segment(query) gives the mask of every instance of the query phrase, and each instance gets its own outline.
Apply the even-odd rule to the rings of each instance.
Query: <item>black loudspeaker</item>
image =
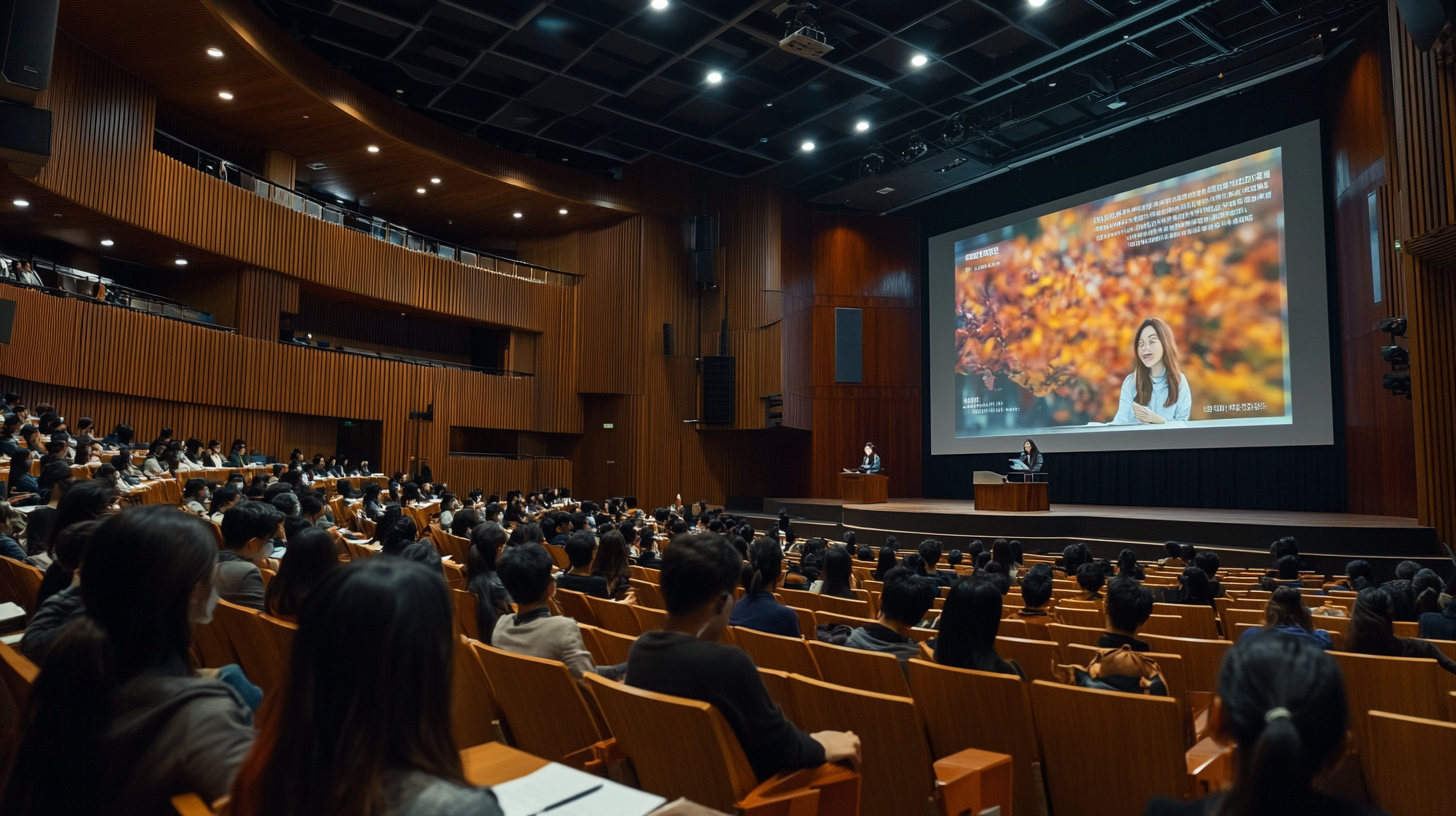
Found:
[[[0,96],[31,105],[39,93],[47,88],[50,76],[59,9],[59,0],[0,0]]]
[[[734,357],[720,356],[703,356],[703,410],[702,423],[712,425],[731,425],[734,421]]]
[[[35,172],[23,173],[30,177],[48,162],[51,151],[52,111],[27,107],[13,103],[0,101],[0,160],[33,168]]]
[[[1421,51],[1429,51],[1434,44],[1449,17],[1447,6],[1442,0],[1397,0],[1399,15],[1414,43]]]
[[[717,220],[715,216],[702,215],[693,217],[692,250],[696,252],[710,251],[716,248],[717,230]]]
[[[711,250],[693,251],[693,265],[695,282],[702,285],[711,286],[716,285],[715,274],[715,252]]]
[[[0,298],[0,343],[6,344],[10,343],[17,303],[15,300]]]
[[[669,323],[663,323],[663,352],[664,356],[673,356],[675,353],[675,332],[673,324]]]

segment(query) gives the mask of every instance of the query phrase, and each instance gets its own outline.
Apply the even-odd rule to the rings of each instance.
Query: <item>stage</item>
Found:
[[[859,542],[877,546],[893,533],[905,549],[930,536],[943,540],[946,549],[966,547],[973,538],[988,544],[996,537],[1018,538],[1027,552],[1057,552],[1074,541],[1088,542],[1097,557],[1110,556],[1129,546],[1143,559],[1162,557],[1164,541],[1181,541],[1218,552],[1223,563],[1232,566],[1267,566],[1269,544],[1286,534],[1294,536],[1311,568],[1331,574],[1342,573],[1345,562],[1358,556],[1370,560],[1381,575],[1392,574],[1396,561],[1413,559],[1445,576],[1452,570],[1432,528],[1419,525],[1415,519],[1333,513],[1053,504],[1048,512],[977,511],[973,500],[901,499],[873,505],[847,505],[832,499],[764,499],[761,513],[775,516],[781,507],[788,507],[800,537],[818,535],[838,541],[844,531],[854,530]]]

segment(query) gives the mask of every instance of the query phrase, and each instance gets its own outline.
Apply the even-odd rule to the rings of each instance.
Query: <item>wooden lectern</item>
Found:
[[[840,497],[847,504],[888,503],[888,477],[883,475],[858,473],[841,473],[839,477]]]
[[[1043,482],[1012,482],[1000,484],[975,484],[975,510],[1013,512],[1032,512],[1049,510],[1048,493],[1048,483]]]

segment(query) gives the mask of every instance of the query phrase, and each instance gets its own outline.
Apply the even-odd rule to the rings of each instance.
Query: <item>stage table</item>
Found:
[[[1010,482],[1002,484],[978,484],[974,485],[975,497],[975,509],[981,511],[1026,512],[1049,511],[1048,482]]]
[[[841,473],[839,477],[840,497],[847,504],[867,504],[888,502],[888,477],[876,474],[852,473]]]

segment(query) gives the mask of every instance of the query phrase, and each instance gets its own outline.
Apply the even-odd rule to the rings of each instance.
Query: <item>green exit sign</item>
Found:
[[[614,427],[614,423],[603,423],[603,428],[606,429],[613,429]]]

